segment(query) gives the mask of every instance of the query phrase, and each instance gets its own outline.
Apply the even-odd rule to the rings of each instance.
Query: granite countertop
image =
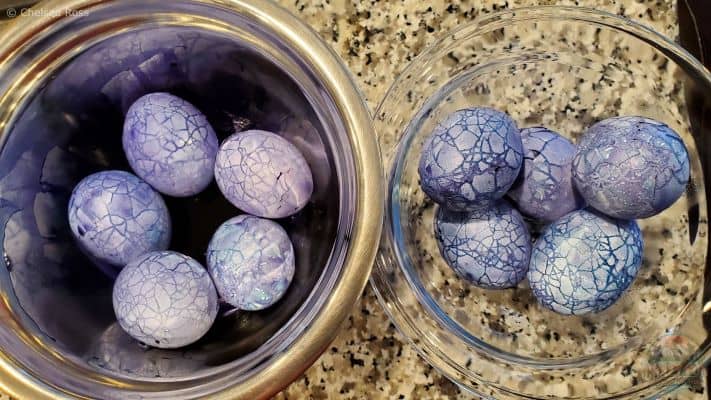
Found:
[[[312,26],[338,53],[352,72],[372,111],[399,72],[416,55],[442,33],[458,25],[495,10],[524,6],[551,4],[593,7],[629,17],[673,38],[678,38],[675,0],[484,0],[466,1],[368,0],[360,2],[347,2],[343,0],[280,0],[279,2]],[[357,399],[465,399],[470,397],[423,361],[389,321],[371,289],[367,288],[330,349],[298,380],[280,394],[277,399],[323,399],[330,398]],[[704,399],[704,386],[700,376],[664,399]]]

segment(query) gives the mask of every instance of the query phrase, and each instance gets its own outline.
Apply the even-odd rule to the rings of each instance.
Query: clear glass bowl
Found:
[[[91,398],[116,399],[268,398],[300,375],[330,343],[367,282],[382,223],[382,186],[365,184],[382,180],[378,150],[368,110],[344,66],[318,35],[286,11],[271,3],[251,0],[145,2],[137,0],[67,0],[41,3],[42,15],[15,19],[3,28],[0,44],[0,241],[5,262],[0,272],[0,389],[19,399]],[[136,97],[152,91],[168,91],[184,97],[204,111],[220,137],[228,136],[244,118],[258,127],[280,133],[302,150],[314,173],[314,191],[310,204],[299,215],[279,221],[289,234],[295,248],[297,273],[285,297],[273,307],[259,312],[223,314],[205,337],[184,349],[168,350],[141,347],[117,326],[111,304],[112,280],[90,263],[71,239],[65,211],[73,185],[90,173],[106,169],[129,170],[120,142],[123,113]],[[172,247],[202,261],[209,238],[218,225],[239,212],[225,201],[213,184],[200,195],[185,199],[166,198],[174,226]]]
[[[561,7],[539,7],[507,11],[487,16],[447,34],[412,61],[390,89],[376,111],[375,122],[384,156],[388,188],[384,232],[371,283],[391,318],[425,360],[468,391],[487,398],[504,399],[653,398],[680,385],[709,359],[709,317],[707,265],[708,237],[705,177],[711,166],[710,125],[701,119],[711,102],[711,77],[701,64],[673,42],[644,27],[620,17],[592,10]],[[477,288],[459,279],[442,259],[437,248],[432,227],[434,205],[419,188],[417,166],[422,144],[437,122],[455,110],[474,105],[490,106],[507,112],[522,126],[545,125],[575,140],[585,128],[599,120],[616,115],[644,115],[666,122],[681,135],[690,152],[692,171],[687,194],[659,216],[639,221],[645,238],[644,264],[632,287],[621,300],[606,311],[592,315],[565,317],[540,308],[524,280],[516,289],[496,291]]]

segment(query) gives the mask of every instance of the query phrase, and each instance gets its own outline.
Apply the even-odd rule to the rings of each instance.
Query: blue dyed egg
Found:
[[[506,194],[519,174],[523,158],[523,149],[520,135],[515,123],[506,113],[483,107],[456,111],[437,125],[430,137],[425,142],[420,159],[418,169],[422,189],[429,197],[442,206],[455,211],[465,211],[488,206]]]
[[[571,164],[577,147],[567,139],[544,127],[534,127],[520,130],[524,151],[524,159],[521,175],[509,192],[509,196],[523,214],[540,222],[546,223],[551,222],[574,210],[583,207],[584,202],[574,187],[572,179]]]
[[[241,215],[224,222],[214,234],[208,246],[207,257],[208,268],[220,295],[226,302],[239,309],[251,311],[264,309],[272,305],[283,296],[290,284],[295,272],[295,258],[292,244],[285,230],[275,222],[249,215]]]
[[[491,207],[464,213],[454,212],[440,207],[435,216],[435,235],[441,255],[452,269],[462,278],[478,286],[493,289],[500,289],[514,287],[526,276],[531,248],[531,239],[527,227],[520,214],[504,200],[500,200]]]
[[[145,254],[127,265],[119,274],[114,284],[112,299],[115,313],[120,326],[132,337],[150,346],[161,348],[177,348],[193,343],[204,335],[211,327],[217,315],[218,307],[217,291],[206,269],[192,258],[173,251],[160,251]]]
[[[648,118],[634,116],[610,118],[593,125],[584,133],[573,161],[573,177],[575,185],[590,206],[612,217],[627,219],[647,218],[661,212],[677,200],[684,192],[689,179],[690,169],[687,149],[678,134],[665,124]]]
[[[267,218],[282,218],[295,214],[307,204],[313,191],[313,183],[311,171],[304,157],[295,146],[280,136],[270,132],[258,130],[248,130],[231,136],[223,142],[219,150],[215,166],[215,175],[217,183],[224,196],[234,205],[249,214]]]
[[[617,301],[634,280],[642,263],[643,245],[642,233],[635,221],[613,219],[593,211],[579,210],[566,215],[546,228],[533,246],[528,277],[533,293],[542,306],[562,314],[571,315],[581,315],[604,310]]]
[[[218,150],[218,142],[215,132],[203,114],[187,101],[167,93],[151,93],[141,97],[133,103],[127,112],[123,130],[123,147],[127,158],[134,172],[161,193],[176,197],[183,197],[198,194],[212,181],[216,154]]]
[[[121,267],[147,252],[167,249],[171,236],[171,223],[168,210],[161,196],[146,183],[132,174],[122,171],[111,170],[92,174],[83,179],[73,190],[68,207],[68,219],[71,231],[83,250],[99,262]]]

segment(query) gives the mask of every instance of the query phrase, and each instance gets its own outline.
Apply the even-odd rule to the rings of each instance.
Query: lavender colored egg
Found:
[[[525,277],[528,267],[531,248],[531,239],[527,227],[520,214],[504,200],[500,200],[490,207],[463,213],[455,212],[439,207],[435,216],[435,235],[441,255],[452,269],[462,278],[478,286],[491,289],[500,289],[514,287]]]
[[[422,189],[429,197],[442,206],[455,211],[466,211],[488,206],[506,194],[519,174],[523,158],[523,149],[520,135],[515,123],[507,114],[493,109],[482,107],[458,110],[439,123],[424,145],[420,159],[418,169]]]
[[[293,278],[295,270],[295,258],[292,244],[285,230],[275,222],[249,215],[241,215],[224,222],[214,234],[209,244],[207,254],[207,265],[220,295],[226,302],[239,309],[251,311],[264,309],[274,304],[284,295]]]
[[[592,126],[584,133],[573,161],[572,170],[575,185],[590,206],[612,217],[627,219],[645,218],[658,214],[672,204],[684,193],[689,180],[690,168],[687,150],[680,136],[665,124],[648,118],[632,116],[611,118],[602,121]]]
[[[543,127],[522,128],[521,135],[524,151],[524,160],[521,174],[508,194],[521,213],[540,222],[549,223],[572,211],[585,206],[582,198],[574,187],[572,179],[571,165],[577,147],[568,140],[555,132]]]
[[[131,336],[137,340],[150,346],[161,348],[178,348],[195,342],[209,330],[217,316],[218,300],[216,289],[207,271],[194,259],[174,251],[161,251],[148,253],[128,264],[119,274],[114,284],[112,299],[115,313],[120,326]]]
[[[86,177],[73,189],[68,208],[68,219],[71,230],[80,247],[99,263],[106,263],[121,268],[136,258],[148,252],[167,249],[171,236],[171,223],[168,210],[161,196],[146,183],[137,177],[125,171],[110,170],[96,173]]]
[[[582,315],[601,311],[613,305],[631,285],[642,263],[643,245],[642,233],[635,221],[614,219],[591,210],[577,210],[563,217],[546,228],[533,246],[528,277],[533,293],[543,307],[565,315]]]
[[[218,150],[218,142],[215,132],[203,114],[187,101],[167,93],[151,93],[141,97],[133,103],[127,112],[123,130],[123,147],[127,158],[134,172],[161,193],[176,197],[183,197],[197,194],[207,187],[212,180],[216,155]]]
[[[313,183],[311,171],[304,157],[295,146],[280,136],[270,132],[259,130],[249,130],[234,134],[223,142],[218,152],[215,167],[215,175],[218,186],[225,197],[234,205],[249,214],[267,218],[282,218],[295,214],[307,204],[313,191]]]

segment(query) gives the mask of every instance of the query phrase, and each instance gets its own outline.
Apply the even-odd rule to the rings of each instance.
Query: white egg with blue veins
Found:
[[[627,219],[645,218],[658,214],[674,203],[685,192],[690,176],[690,165],[688,153],[683,141],[677,133],[664,123],[643,117],[625,116],[605,119],[589,128],[582,137],[572,164],[572,172],[575,185],[590,206],[612,217]]]
[[[512,118],[505,113],[487,107],[475,107],[456,111],[439,123],[424,143],[418,166],[421,188],[430,198],[440,205],[454,211],[468,211],[489,206],[505,195],[516,179],[521,168],[523,157],[522,143],[518,128]]]
[[[220,295],[226,302],[239,309],[251,311],[260,310],[273,305],[285,294],[293,278],[295,270],[295,257],[292,244],[285,230],[275,222],[250,215],[241,215],[224,222],[214,234],[209,244],[207,254],[207,265]]]
[[[565,138],[555,132],[543,127],[533,127],[520,130],[524,151],[524,159],[521,174],[508,193],[509,197],[513,200],[520,212],[538,222],[549,223],[572,211],[584,207],[584,201],[573,185],[571,166],[576,150],[576,146]]]
[[[631,285],[638,272],[642,262],[643,246],[642,233],[635,221],[614,219],[591,210],[577,210],[566,215],[546,227],[533,246],[528,275],[530,286],[535,296],[543,307],[565,315],[580,315],[602,311],[614,304]]]
[[[100,263],[107,263],[121,268],[136,258],[150,251],[167,249],[171,236],[171,224],[169,212],[161,196],[146,183],[137,177],[125,171],[110,170],[96,173],[86,177],[73,189],[68,208],[68,220],[71,231],[81,248]]]
[[[435,216],[435,235],[440,252],[447,263],[460,277],[478,286],[490,289],[501,289],[514,287],[526,276],[531,248],[531,239],[527,227],[520,214],[506,200],[501,200],[490,207],[466,212],[454,212],[440,206]]]
[[[128,264],[119,274],[114,284],[112,300],[115,313],[120,326],[132,337],[147,345],[160,348],[176,348],[188,345],[198,340],[209,330],[217,316],[218,308],[218,299],[216,290],[207,270],[194,259],[174,251],[161,251],[148,253]]]
[[[313,178],[309,167],[304,157],[294,145],[280,136],[270,132],[259,130],[249,130],[234,134],[225,140],[220,147],[215,164],[215,176],[218,186],[223,194],[233,205],[247,213],[266,218],[283,218],[297,213],[308,203],[313,191]]]
[[[197,194],[207,187],[213,178],[215,158],[218,150],[218,138],[204,114],[187,101],[167,93],[151,93],[141,97],[133,103],[127,112],[123,130],[123,147],[127,158],[134,172],[161,193],[176,197],[183,197]]]

